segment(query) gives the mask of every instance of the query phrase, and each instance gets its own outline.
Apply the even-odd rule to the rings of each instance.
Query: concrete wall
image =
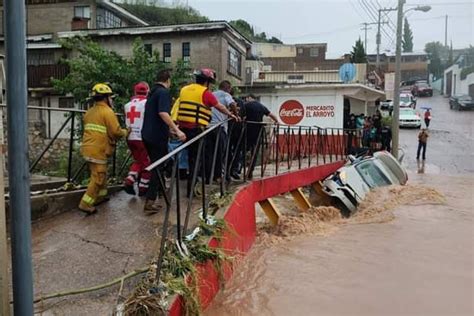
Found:
[[[27,6],[27,15],[28,27],[27,34],[32,35],[54,33],[61,31],[71,31],[71,23],[74,16],[74,7],[77,6],[87,5],[91,7],[91,17],[95,17],[96,7],[96,1],[90,0],[76,0],[78,1],[63,2],[52,4],[36,4]],[[1,9],[2,13],[0,19],[2,19],[0,26],[1,34],[3,34],[3,6]],[[90,22],[90,28],[95,28],[95,19],[92,18]]]

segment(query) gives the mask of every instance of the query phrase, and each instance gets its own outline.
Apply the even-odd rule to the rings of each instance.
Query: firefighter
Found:
[[[179,97],[179,106],[177,116],[177,120],[181,130],[185,133],[188,141],[199,135],[210,123],[212,114],[211,108],[214,107],[221,112],[238,121],[238,119],[231,111],[221,104],[209,89],[211,84],[216,83],[216,73],[211,69],[202,69],[194,72],[195,82],[185,86],[181,89]],[[197,159],[198,147],[199,142],[196,142],[188,147],[188,165],[190,168],[188,182],[188,192],[190,192],[191,186],[190,178],[192,178],[193,173]]]
[[[136,194],[134,187],[134,185],[138,180],[138,192],[139,196],[144,196],[148,188],[150,179],[150,173],[144,169],[150,164],[150,161],[147,151],[142,140],[141,132],[143,125],[145,106],[150,88],[146,82],[139,82],[134,87],[134,95],[129,103],[124,106],[126,122],[126,126],[131,130],[127,140],[127,143],[134,160],[130,167],[128,175],[124,181],[124,188],[127,193],[134,195]]]
[[[87,111],[83,118],[84,128],[83,141],[81,147],[81,154],[88,163],[91,174],[87,190],[80,202],[79,209],[89,214],[96,212],[95,205],[99,203],[105,199],[107,195],[107,158],[113,154],[116,140],[120,138],[128,136],[128,130],[121,128],[113,110],[112,91],[110,87],[104,83],[98,83],[93,86],[91,94],[94,102],[93,106]]]

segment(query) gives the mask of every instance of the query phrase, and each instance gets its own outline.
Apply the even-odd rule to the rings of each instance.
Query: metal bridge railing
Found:
[[[228,191],[230,182],[229,175],[232,171],[243,170],[243,182],[253,178],[255,170],[262,177],[318,165],[342,159],[351,151],[361,147],[360,131],[331,128],[322,128],[310,126],[292,126],[254,122],[237,122],[228,120],[211,126],[194,138],[189,140],[146,168],[148,171],[155,172],[159,180],[159,186],[166,204],[159,255],[157,261],[156,279],[159,280],[161,271],[165,247],[168,237],[170,215],[174,211],[176,218],[176,243],[182,253],[187,251],[182,238],[188,231],[193,200],[201,199],[200,204],[202,208],[202,217],[205,222],[208,216],[208,198],[209,186],[213,185],[213,179],[218,178],[221,197]],[[198,148],[193,172],[188,179],[188,191],[184,198],[186,202],[186,209],[184,223],[181,217],[181,203],[183,199],[183,194],[180,190],[179,160],[184,151],[197,143]],[[220,142],[225,140],[223,166],[214,174],[216,163],[219,155],[218,150]],[[171,177],[167,187],[164,174],[166,165],[172,161]],[[227,137],[223,136],[223,126],[227,123],[232,123],[229,127]],[[206,154],[207,150],[212,151],[212,161]],[[213,136],[211,148],[205,148]],[[196,197],[196,188],[200,189],[200,196]],[[206,170],[210,162],[211,170]]]

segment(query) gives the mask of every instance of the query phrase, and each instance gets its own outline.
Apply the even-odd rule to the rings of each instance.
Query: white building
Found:
[[[448,96],[457,95],[469,95],[474,98],[474,66],[470,66],[471,72],[466,74],[466,73],[467,67],[462,67],[462,63],[459,59],[456,63],[444,71],[444,80],[445,84],[443,93]],[[464,72],[463,74],[463,69],[466,69]]]

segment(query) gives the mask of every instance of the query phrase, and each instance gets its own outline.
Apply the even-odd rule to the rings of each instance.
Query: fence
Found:
[[[157,263],[156,280],[160,278],[163,256],[168,234],[169,217],[172,211],[176,213],[176,243],[182,252],[186,253],[186,248],[183,244],[181,237],[187,233],[191,214],[192,203],[196,198],[196,194],[201,199],[202,217],[205,222],[208,215],[208,196],[209,186],[213,185],[214,178],[218,180],[221,197],[227,192],[230,181],[229,174],[234,171],[243,170],[243,182],[252,179],[255,171],[262,177],[289,171],[318,165],[343,159],[350,152],[360,148],[361,142],[360,132],[355,130],[333,129],[326,129],[308,126],[286,126],[275,124],[268,124],[257,122],[233,122],[225,121],[203,130],[199,135],[183,144],[149,166],[147,170],[155,173],[165,200],[166,206],[165,216],[162,230],[160,250]],[[188,191],[183,197],[187,200],[184,222],[181,217],[181,203],[183,196],[180,190],[179,160],[184,151],[189,149],[193,146],[197,154],[189,176],[187,185]],[[165,166],[172,162],[171,174],[169,186],[165,185]],[[215,169],[220,155],[224,167]],[[232,123],[227,134],[224,129],[226,123]],[[225,146],[220,147],[220,142],[225,142]],[[205,169],[211,165],[210,171]],[[210,145],[210,151],[205,148]]]
[[[193,202],[199,201],[202,211],[202,218],[207,221],[209,206],[209,190],[215,187],[214,181],[218,182],[220,197],[227,193],[231,182],[229,176],[241,172],[244,182],[254,177],[254,173],[261,177],[307,168],[341,160],[349,153],[358,150],[361,146],[361,134],[359,130],[352,130],[332,128],[323,128],[312,126],[292,126],[249,121],[239,122],[227,120],[202,130],[198,136],[188,140],[149,166],[147,170],[155,173],[159,181],[159,186],[166,204],[160,249],[157,262],[156,279],[159,281],[169,228],[169,219],[173,211],[176,217],[176,244],[184,254],[187,250],[183,243],[183,237],[188,231]],[[67,183],[74,183],[80,174],[85,170],[86,162],[75,168],[73,164],[74,145],[78,142],[82,127],[82,117],[84,110],[28,106],[29,111],[57,111],[66,113],[65,119],[61,126],[38,155],[32,161],[29,171],[34,173],[39,163],[63,131],[69,127],[69,144],[67,154]],[[179,166],[180,156],[193,147],[197,149],[194,164],[189,166],[190,173],[186,180],[188,190],[185,194],[181,192]],[[119,162],[115,151],[112,160],[112,177],[122,175],[130,160],[130,153]],[[181,201],[186,207],[184,219],[181,218]],[[168,185],[164,175],[168,171],[169,180]],[[224,128],[224,124],[229,124],[228,132]]]

